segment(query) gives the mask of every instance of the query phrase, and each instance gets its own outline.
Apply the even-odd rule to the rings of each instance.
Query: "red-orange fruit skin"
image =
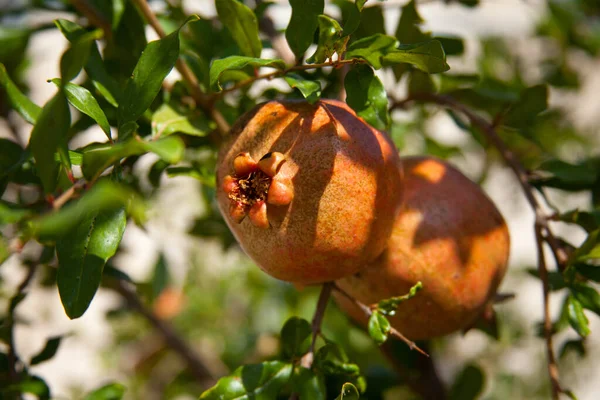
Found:
[[[243,249],[265,272],[281,280],[305,284],[322,283],[355,273],[364,265],[378,256],[384,249],[400,204],[402,192],[400,162],[395,146],[385,134],[371,127],[354,113],[345,103],[333,100],[322,100],[314,104],[288,100],[263,103],[241,117],[232,129],[231,138],[221,149],[217,169],[217,197],[219,206],[228,225]],[[276,177],[282,181],[288,180],[293,187],[293,199],[289,205],[266,204],[270,227],[266,229],[255,226],[246,218],[238,225],[229,214],[230,203],[222,184],[226,176],[232,174],[232,162],[240,152],[249,152],[252,159],[259,160],[268,152],[281,152],[285,157]]]
[[[445,335],[469,327],[479,315],[494,294],[505,273],[509,255],[510,239],[505,221],[493,203],[478,186],[446,162],[430,157],[408,157],[402,159],[404,170],[404,204],[396,219],[387,249],[378,259],[356,274],[336,281],[338,286],[364,304],[373,305],[384,299],[406,294],[412,286],[421,281],[424,287],[416,296],[400,305],[395,315],[389,318],[391,325],[409,338],[415,340],[423,340]],[[356,306],[339,293],[335,293],[335,298],[340,307],[361,324],[366,324],[367,318]]]

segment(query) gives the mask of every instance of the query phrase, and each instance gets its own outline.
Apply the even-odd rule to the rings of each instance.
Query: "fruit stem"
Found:
[[[323,284],[321,290],[314,315],[312,321],[312,339],[309,351],[301,358],[301,365],[306,368],[310,369],[313,363],[316,343],[317,338],[321,332],[321,327],[326,308],[329,301],[334,284],[333,282],[328,282]]]
[[[337,291],[342,295],[355,304],[365,315],[368,319],[373,314],[373,310],[366,305],[355,298],[342,289],[334,283],[332,288]],[[396,329],[392,326],[389,333],[390,334],[407,344],[411,350],[415,350],[427,357],[430,356],[414,342],[409,339]]]

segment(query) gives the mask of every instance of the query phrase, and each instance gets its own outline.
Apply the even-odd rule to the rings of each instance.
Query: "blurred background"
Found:
[[[121,294],[101,287],[86,314],[72,321],[64,313],[49,267],[39,274],[26,299],[19,305],[15,339],[18,352],[25,360],[38,353],[49,337],[64,336],[54,358],[31,368],[47,381],[55,399],[74,399],[107,382],[115,381],[127,386],[126,399],[196,399],[204,387],[238,366],[274,357],[279,353],[279,329],[290,315],[311,319],[319,291],[311,287],[300,291],[261,272],[236,245],[207,194],[211,189],[188,177],[160,177],[160,187],[152,182],[151,168],[158,158],[147,154],[134,166],[139,182],[151,202],[151,217],[143,229],[133,224],[128,225],[120,250],[110,263],[126,273],[139,285],[146,309],[169,323],[197,354],[202,367],[192,372],[181,358],[166,347],[162,337],[141,313],[131,312]],[[532,212],[511,172],[456,125],[446,113],[418,108],[395,112],[391,133],[403,155],[428,153],[449,159],[488,193],[507,220],[512,239],[509,272],[500,289],[517,297],[496,307],[499,337],[497,341],[478,329],[433,341],[430,349],[442,379],[449,383],[469,364],[477,365],[485,375],[484,399],[549,399],[544,342],[537,335],[542,317],[541,282],[526,271],[536,265]],[[425,31],[463,38],[464,50],[447,58],[453,73],[468,75],[479,71],[507,82],[519,80],[527,85],[551,81],[553,72],[557,80],[551,87],[549,101],[552,112],[560,113],[562,124],[549,120],[535,131],[562,160],[575,162],[600,150],[600,13],[580,27],[590,47],[575,46],[560,34],[567,17],[555,11],[571,1],[511,0],[482,0],[476,8],[450,1],[417,1]],[[59,60],[68,43],[50,24],[57,17],[75,20],[72,13],[58,11],[61,1],[38,2],[47,6],[28,13],[17,12],[27,1],[0,0],[1,35],[16,34],[22,27],[37,27],[34,33],[23,38],[27,45],[16,67],[35,104],[45,104],[56,88],[45,80],[59,76]],[[352,324],[331,302],[323,326],[325,334],[344,346],[371,382],[380,382],[381,393],[366,398],[412,399],[406,388],[395,384],[394,374],[368,335]],[[565,340],[578,338],[572,329],[558,333],[555,342],[563,384],[584,400],[599,399],[600,320],[589,314],[592,334],[586,341],[586,356],[561,348]],[[40,251],[39,245],[29,244],[20,256],[12,255],[0,268],[2,305],[12,294],[27,272],[21,265]],[[549,201],[560,209],[589,208],[590,195],[548,190]],[[366,6],[382,10],[386,31],[393,35],[405,1],[389,0],[383,2],[369,1]],[[23,144],[27,142],[31,128],[12,111],[0,120],[0,137],[11,137],[10,130],[17,132]],[[279,32],[286,28],[291,12],[287,1],[276,0],[266,11]],[[216,15],[213,1],[182,1],[183,10],[208,18]],[[556,222],[556,231],[577,246],[586,238],[584,230]],[[406,81],[397,82],[391,72],[379,75],[386,88],[399,99],[406,93]],[[76,137],[73,147],[106,139],[97,126]],[[553,316],[558,315],[564,294],[559,292],[551,297]],[[282,88],[280,81],[259,84],[251,90],[261,93],[269,87]],[[339,18],[341,9],[328,1],[325,12]],[[167,10],[165,2],[153,0],[152,7],[158,12]],[[156,39],[154,31],[147,30],[148,40]],[[263,57],[272,55],[273,49],[264,48]],[[0,49],[0,58],[8,54],[8,48]]]

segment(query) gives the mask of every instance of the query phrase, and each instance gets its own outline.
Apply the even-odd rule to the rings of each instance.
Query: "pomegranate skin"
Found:
[[[400,162],[395,146],[385,134],[371,127],[342,101],[322,100],[314,104],[288,100],[263,103],[241,117],[232,129],[231,138],[221,149],[217,169],[217,201],[226,222],[243,249],[263,271],[278,279],[301,284],[313,284],[331,281],[357,272],[360,268],[383,252],[392,229],[394,217],[400,208],[402,191]],[[273,180],[268,190],[258,184],[261,193],[267,193],[253,203],[248,201],[257,191],[240,193],[253,185],[251,175],[244,175],[248,170]],[[266,202],[266,215],[263,205],[260,201]]]
[[[445,162],[431,157],[408,157],[402,159],[404,170],[404,204],[397,218],[386,250],[372,263],[355,275],[340,279],[335,283],[343,290],[365,304],[374,305],[384,299],[406,294],[412,286],[421,281],[424,287],[416,296],[400,305],[395,315],[388,317],[391,325],[412,340],[423,340],[445,335],[469,327],[484,309],[495,293],[505,272],[509,255],[510,242],[508,229],[502,216],[482,190],[459,171]],[[334,293],[335,299],[341,308],[359,323],[366,325],[367,319],[355,305],[338,293]]]

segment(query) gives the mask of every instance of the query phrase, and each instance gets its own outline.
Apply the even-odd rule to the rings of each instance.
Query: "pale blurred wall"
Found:
[[[476,358],[487,368],[497,368],[540,380],[539,372],[545,363],[543,341],[533,338],[533,321],[541,320],[541,288],[538,280],[526,278],[516,267],[536,264],[533,236],[533,215],[510,171],[503,168],[493,168],[484,188],[500,209],[507,220],[512,237],[511,256],[511,272],[502,285],[503,291],[516,293],[518,298],[503,306],[529,327],[528,336],[521,347],[498,348],[478,332],[452,337],[448,348],[438,359],[443,377],[450,379],[465,361]],[[110,350],[113,334],[104,320],[104,313],[118,304],[119,299],[109,292],[100,289],[85,316],[70,322],[63,312],[56,290],[35,289],[19,307],[19,315],[31,323],[17,327],[17,351],[26,359],[40,350],[48,336],[71,333],[61,346],[55,358],[32,369],[49,383],[56,397],[68,398],[72,386],[91,389],[111,380],[121,378],[118,371],[105,364],[102,354]],[[194,180],[178,178],[165,180],[153,204],[154,212],[145,232],[133,225],[128,227],[122,245],[124,251],[115,262],[135,279],[144,279],[149,275],[159,252],[165,252],[176,281],[181,282],[187,270],[189,256],[201,253],[222,268],[234,265],[238,257],[234,254],[223,255],[216,247],[189,237],[186,233],[193,218],[202,213],[198,184]],[[478,50],[477,37],[489,35],[499,35],[512,39],[516,45],[539,51],[539,44],[526,40],[543,11],[543,1],[499,0],[483,0],[480,7],[469,9],[459,6],[447,6],[434,1],[423,1],[419,9],[426,22],[426,28],[437,33],[454,33],[466,38],[466,57],[448,60],[454,70],[473,71]],[[67,42],[58,31],[46,31],[32,38],[28,52],[32,62],[27,74],[27,81],[31,88],[30,95],[36,103],[42,104],[52,96],[55,88],[45,80],[59,75],[58,62]],[[552,91],[551,104],[568,107],[573,118],[580,126],[588,128],[600,126],[600,102],[596,94],[600,89],[600,60],[577,64],[584,72],[585,85],[579,98]],[[597,370],[591,361],[600,355],[600,323],[595,316],[590,316],[592,333],[588,344],[591,354],[578,365],[576,377],[571,365],[562,365],[564,385],[575,391],[581,400],[596,400],[600,391],[600,381],[592,379]],[[432,127],[437,133],[436,138],[445,143],[463,143],[466,139],[450,120],[441,116],[432,120]],[[5,280],[15,286],[21,281],[23,272],[16,257],[12,257],[0,271]],[[382,3],[386,10],[386,27],[389,33],[394,31],[403,1],[388,0]],[[452,160],[467,173],[476,170],[482,165],[481,152],[475,149],[463,158]],[[278,1],[269,11],[278,28],[284,28],[289,20],[290,11],[286,1]],[[213,2],[188,0],[185,4],[188,11],[211,17],[215,13]],[[76,145],[105,140],[100,130],[92,128],[78,139]],[[587,199],[579,197],[559,198],[564,208],[587,205]],[[485,351],[503,351],[500,365],[486,365]],[[13,115],[23,140],[27,139],[31,128]],[[582,241],[584,235],[576,229],[569,229],[569,234],[574,242]],[[143,158],[138,169],[148,168],[155,159],[150,155]],[[560,334],[554,342],[560,344],[565,336],[574,337],[574,333]],[[381,76],[387,88],[392,86],[391,76]],[[561,301],[553,296],[552,310],[557,310]],[[3,123],[0,119],[0,136],[7,136]],[[48,19],[49,15],[34,15],[31,19]],[[329,6],[327,11],[334,15],[338,9]],[[149,38],[155,38],[154,33],[149,31]],[[395,95],[402,96],[401,87]]]

